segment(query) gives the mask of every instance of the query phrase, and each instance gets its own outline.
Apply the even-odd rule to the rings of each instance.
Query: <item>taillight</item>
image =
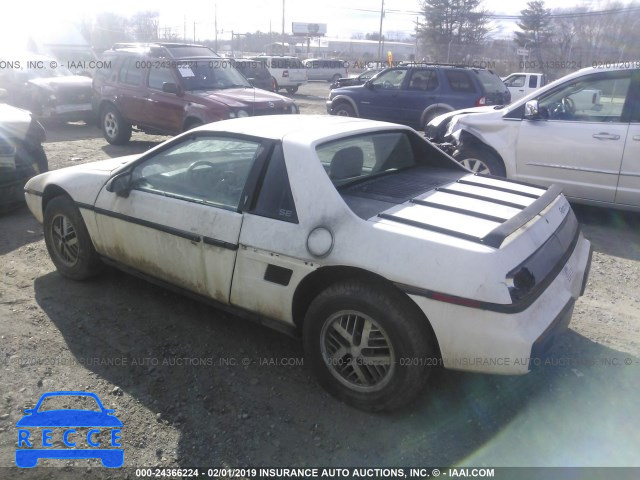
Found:
[[[289,77],[289,73],[288,70],[284,70],[282,74],[282,77]]]
[[[477,107],[486,105],[486,97],[482,96],[484,97],[481,97],[476,101],[475,106]]]

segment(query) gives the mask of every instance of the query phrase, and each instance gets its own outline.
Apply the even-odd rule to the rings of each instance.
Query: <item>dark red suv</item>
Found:
[[[176,134],[203,124],[225,119],[258,115],[295,114],[300,112],[295,102],[283,96],[252,87],[243,75],[236,70],[232,60],[220,57],[206,46],[168,43],[118,44],[103,54],[104,68],[94,74],[92,104],[105,138],[110,144],[123,144],[129,141],[133,127],[150,134]]]

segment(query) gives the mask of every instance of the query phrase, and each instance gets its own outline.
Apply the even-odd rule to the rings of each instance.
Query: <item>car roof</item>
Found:
[[[198,127],[197,130],[243,134],[276,140],[286,140],[308,142],[333,137],[347,136],[351,134],[364,133],[369,131],[394,129],[413,131],[409,127],[385,122],[349,117],[322,115],[278,115],[275,122],[273,116],[267,115],[220,121]]]

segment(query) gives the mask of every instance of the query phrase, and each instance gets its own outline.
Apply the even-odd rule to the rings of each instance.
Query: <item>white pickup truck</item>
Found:
[[[503,77],[503,82],[507,87],[511,93],[511,101],[513,102],[518,100],[526,95],[543,86],[547,83],[545,74],[540,73],[513,73],[504,78]]]

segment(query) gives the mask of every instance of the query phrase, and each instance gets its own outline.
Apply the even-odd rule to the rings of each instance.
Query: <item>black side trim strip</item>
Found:
[[[238,250],[238,245],[227,242],[209,237],[204,236],[202,239],[205,244],[219,247],[231,250]]]
[[[462,179],[458,179],[457,183],[474,186],[481,187],[489,189],[506,193],[514,194],[530,198],[538,199],[540,195],[530,193],[492,185],[479,182],[471,181]]]
[[[456,190],[445,188],[436,188],[436,191],[457,195],[484,201],[514,208],[516,208],[521,210],[525,208],[525,205],[518,204],[514,203],[493,198],[494,197],[485,196]]]
[[[519,213],[501,225],[497,227],[484,237],[484,243],[499,248],[502,243],[507,237],[527,223],[547,207],[561,194],[562,190],[560,186],[553,184],[547,191],[531,204]]]
[[[410,202],[419,205],[439,209],[474,217],[499,223],[504,223],[507,219],[503,217],[499,217],[478,212],[470,211],[466,209],[441,204],[417,199],[411,199]]]
[[[94,207],[90,205],[76,203],[79,207],[93,209],[95,213],[115,218],[156,230],[183,238],[195,242],[203,241],[205,244],[212,245],[232,250],[238,250],[238,245],[209,237],[205,237],[189,232],[148,221],[125,215],[108,210]]]
[[[74,204],[79,208],[95,211],[95,209],[93,205],[75,201]]]
[[[25,187],[24,190],[25,193],[28,193],[37,196],[41,197],[43,196],[43,192],[41,192],[28,188]]]
[[[380,213],[377,217],[384,219],[432,231],[463,239],[478,243],[483,243],[482,238],[466,234],[456,231],[432,225],[386,213]]]

